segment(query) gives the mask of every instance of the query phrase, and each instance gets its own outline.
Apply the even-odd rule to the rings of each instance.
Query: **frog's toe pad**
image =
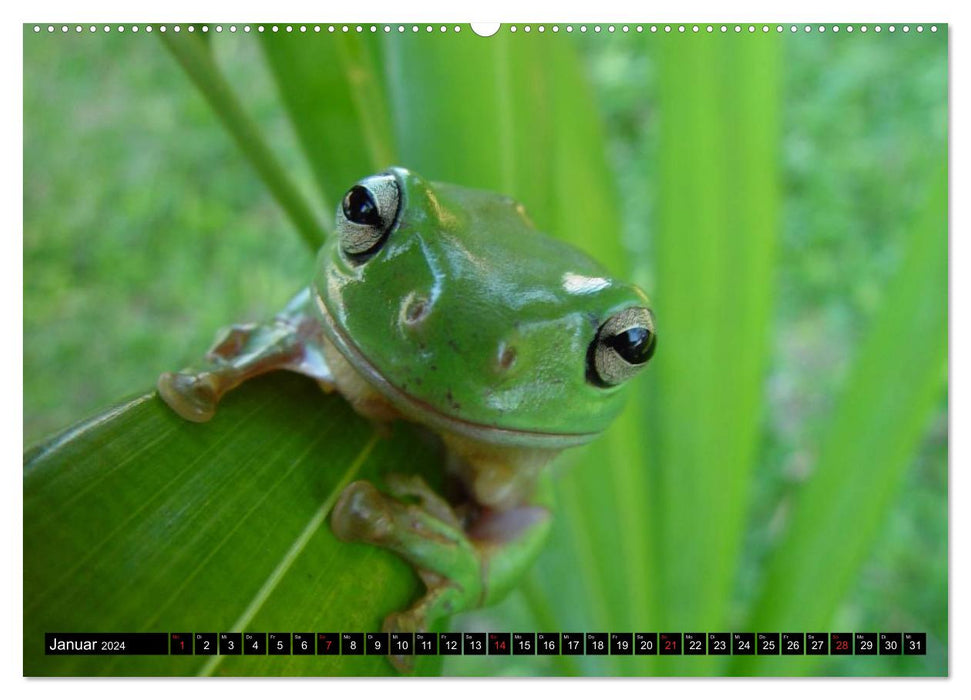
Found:
[[[205,422],[211,419],[215,412],[218,396],[212,383],[199,375],[180,373],[163,373],[156,384],[159,394],[168,405],[178,414],[185,419],[196,422]]]
[[[386,499],[373,485],[366,481],[357,481],[348,485],[341,494],[333,510],[331,521],[333,533],[343,541],[361,541],[379,544],[394,530],[393,516]]]

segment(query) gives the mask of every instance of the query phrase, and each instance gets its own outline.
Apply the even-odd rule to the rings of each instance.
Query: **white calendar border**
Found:
[[[967,113],[967,38],[971,31],[958,2],[939,1],[850,3],[843,0],[816,0],[801,7],[766,1],[710,2],[651,4],[630,1],[598,0],[594,3],[547,3],[525,0],[490,0],[474,8],[454,0],[428,0],[414,4],[387,0],[320,4],[279,0],[269,3],[250,0],[216,3],[185,0],[170,0],[163,5],[94,0],[79,4],[47,0],[21,4],[9,10],[0,49],[3,53],[3,94],[12,97],[3,102],[4,175],[2,193],[10,234],[3,235],[3,326],[9,330],[2,346],[6,383],[14,389],[4,392],[2,423],[6,475],[4,513],[9,536],[1,538],[6,566],[0,581],[5,603],[1,652],[5,683],[13,694],[55,698],[92,692],[104,697],[160,699],[176,694],[212,693],[216,688],[189,679],[143,680],[23,680],[22,673],[22,486],[20,465],[22,461],[22,383],[17,382],[16,372],[22,377],[22,338],[15,335],[22,326],[22,22],[165,22],[175,20],[271,19],[275,21],[432,22],[585,22],[593,19],[600,23],[749,21],[798,23],[899,22],[950,22],[952,124]],[[874,691],[887,698],[932,694],[968,697],[968,642],[960,637],[969,632],[967,599],[956,594],[950,602],[950,681],[905,679],[810,681],[755,680],[587,679],[567,685],[568,679],[545,681],[557,684],[553,692],[563,698],[601,694],[681,693],[685,682],[706,684],[694,690],[719,694],[733,690],[751,697],[813,697],[839,689],[855,693]],[[440,679],[401,682],[328,679],[325,692],[374,692],[421,698],[438,689],[472,699],[515,690],[535,694],[551,691],[532,680],[499,680],[487,683]],[[969,348],[968,310],[971,306],[967,224],[960,197],[952,199],[952,230],[965,235],[952,235],[952,260],[955,270],[951,301],[955,313],[950,332],[955,358]],[[951,543],[950,591],[959,583],[967,590],[968,494],[964,469],[950,469],[950,500],[966,507],[950,508],[951,540],[964,543],[965,556],[960,559]],[[963,364],[951,369],[950,463],[967,468],[971,461],[967,444],[969,382]],[[315,680],[230,680],[234,697],[265,698],[269,692],[318,693],[323,689],[306,686]],[[961,192],[968,155],[963,133],[951,128],[951,195]],[[879,683],[879,689],[860,688],[862,682]]]

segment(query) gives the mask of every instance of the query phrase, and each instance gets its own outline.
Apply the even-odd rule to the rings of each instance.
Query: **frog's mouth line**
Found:
[[[413,396],[392,383],[367,359],[336,322],[318,291],[313,289],[315,304],[323,319],[323,329],[328,338],[355,369],[397,408],[409,416],[417,416],[423,422],[437,428],[490,444],[500,444],[557,449],[585,444],[596,437],[598,433],[554,433],[504,428],[493,425],[470,421],[445,414],[427,402]]]

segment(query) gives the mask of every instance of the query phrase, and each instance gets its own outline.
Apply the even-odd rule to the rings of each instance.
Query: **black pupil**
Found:
[[[368,189],[360,185],[355,185],[346,194],[342,203],[343,214],[351,222],[363,225],[377,226],[381,223],[381,219],[376,202]]]
[[[634,327],[606,339],[605,343],[616,351],[625,360],[631,364],[644,364],[653,356],[656,345],[656,336],[649,329],[642,327]]]

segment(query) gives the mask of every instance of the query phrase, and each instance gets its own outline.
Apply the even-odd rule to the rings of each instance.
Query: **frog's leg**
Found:
[[[200,365],[188,368],[177,373],[163,373],[157,383],[159,393],[169,406],[185,419],[200,422],[208,421],[214,414],[216,406],[223,394],[250,378],[272,370],[286,369],[313,377],[326,388],[333,386],[333,377],[324,359],[322,331],[313,311],[309,287],[297,295],[280,314],[268,323],[235,325],[222,331]]]
[[[521,577],[537,556],[550,529],[551,513],[549,506],[536,502],[506,511],[484,511],[467,530],[451,507],[418,477],[405,478],[393,474],[386,481],[392,496],[383,495],[370,482],[358,481],[346,486],[334,508],[331,523],[335,534],[344,541],[366,542],[392,550],[412,565],[426,586],[426,593],[409,609],[389,615],[384,622],[384,630],[391,632],[426,631],[431,623],[442,617],[477,608],[500,599]],[[400,670],[410,670],[412,657],[390,656],[392,663]]]

